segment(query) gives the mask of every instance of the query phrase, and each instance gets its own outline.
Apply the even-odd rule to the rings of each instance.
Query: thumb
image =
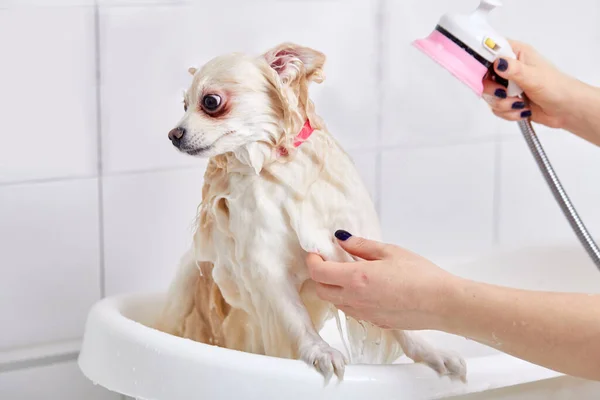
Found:
[[[380,260],[386,258],[389,254],[388,245],[375,241],[365,239],[361,237],[352,236],[349,232],[342,230],[335,231],[335,237],[337,238],[340,245],[345,251],[354,256],[356,256],[365,260]]]
[[[494,67],[497,74],[501,77],[510,81],[513,81],[521,87],[521,88],[526,89],[530,88],[535,85],[539,75],[535,73],[534,68],[517,59],[505,58],[499,58],[496,62]]]

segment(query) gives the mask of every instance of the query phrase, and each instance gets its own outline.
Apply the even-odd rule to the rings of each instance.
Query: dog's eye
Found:
[[[219,107],[221,103],[221,97],[217,95],[211,94],[204,96],[202,100],[202,105],[205,110],[209,112],[216,111]]]
[[[184,112],[188,112],[187,111],[188,108],[187,103],[182,104],[184,105]]]

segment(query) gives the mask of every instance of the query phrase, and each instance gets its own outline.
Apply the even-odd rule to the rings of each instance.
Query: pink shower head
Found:
[[[451,13],[443,15],[435,29],[427,38],[418,40],[412,44],[449,71],[457,78],[468,86],[480,97],[483,93],[483,80],[489,71],[497,82],[506,86],[508,96],[519,96],[523,91],[513,82],[507,81],[496,75],[492,66],[499,57],[516,58],[508,41],[494,30],[487,21],[488,14],[495,8],[501,5],[501,0],[480,0],[480,4],[476,10],[466,15]]]
[[[488,71],[488,66],[483,64],[465,50],[439,31],[435,29],[427,38],[414,41],[413,45],[427,55],[446,69],[457,78],[468,86],[480,97],[483,92],[483,79]]]

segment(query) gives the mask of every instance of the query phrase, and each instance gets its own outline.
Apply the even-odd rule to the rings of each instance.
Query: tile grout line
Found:
[[[78,351],[74,352],[66,352],[42,358],[25,359],[7,364],[0,364],[0,373],[4,373],[26,369],[37,368],[55,365],[56,364],[62,364],[77,361],[79,353]]]
[[[106,294],[106,284],[105,280],[106,274],[105,264],[104,211],[103,186],[103,162],[102,139],[102,131],[101,76],[101,72],[100,25],[100,16],[98,0],[94,0],[94,39],[96,94],[96,112],[97,172],[98,178],[97,182],[98,196],[98,206],[99,260],[99,281],[100,297],[104,298]]]
[[[46,184],[51,183],[68,182],[72,181],[85,180],[95,179],[98,177],[95,175],[84,175],[78,176],[72,175],[74,176],[67,176],[55,177],[43,178],[29,179],[14,181],[4,182],[0,182],[0,189],[2,188],[16,186],[27,185]]]
[[[79,8],[94,7],[98,2],[97,0],[93,1],[67,2],[64,4],[49,4],[45,1],[41,0],[27,4],[0,4],[0,10],[19,9],[52,9]],[[171,1],[166,0],[155,2],[151,1],[141,2],[131,1],[120,3],[114,3],[102,4],[101,7],[111,9],[144,7],[145,8],[152,7],[156,8],[161,7],[180,7],[193,6],[195,2],[188,0],[177,0]]]
[[[47,343],[37,344],[0,351],[0,374],[6,372],[24,369],[41,367],[56,364],[76,361],[80,350],[81,342],[81,338],[51,342]]]
[[[501,138],[487,137],[489,138],[471,139],[466,139],[458,141],[438,144],[434,143],[396,144],[389,145],[384,148],[380,145],[360,148],[349,147],[345,150],[351,152],[360,150],[363,153],[374,153],[376,157],[384,152],[400,150],[413,150],[432,149],[468,145],[474,145],[499,142],[500,143],[511,141]],[[141,169],[134,169],[112,172],[103,172],[103,178],[110,177],[132,176],[146,174],[171,172],[191,170],[201,167],[197,165],[180,165],[176,166],[169,166]],[[53,183],[93,179],[98,179],[98,174],[93,175],[69,176],[70,175],[55,177],[28,179],[13,181],[0,182],[0,189],[6,187],[23,185]]]
[[[386,20],[384,16],[386,0],[378,0],[375,19],[376,25],[376,71],[375,71],[377,83],[376,89],[378,101],[376,122],[377,142],[377,151],[375,157],[375,169],[376,173],[375,182],[375,206],[378,215],[381,216],[382,202],[382,196],[383,154],[382,150],[383,136],[383,95],[384,91],[383,84],[384,45],[385,25]]]
[[[30,179],[8,182],[0,182],[0,189],[6,187],[25,185],[29,185],[53,183],[65,182],[83,180],[97,179],[99,175],[95,174],[94,175],[68,176],[52,177],[46,178]],[[156,173],[164,173],[182,171],[187,171],[202,168],[197,165],[183,165],[181,166],[162,167],[134,170],[127,170],[109,173],[103,173],[103,177],[113,177],[132,176]]]

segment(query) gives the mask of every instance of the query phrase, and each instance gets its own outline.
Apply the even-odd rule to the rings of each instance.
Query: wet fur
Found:
[[[332,236],[335,229],[343,228],[366,238],[381,240],[381,233],[373,203],[350,158],[328,132],[308,96],[309,82],[322,82],[325,57],[321,52],[292,44],[283,44],[258,57],[234,54],[217,57],[199,70],[191,69],[194,81],[186,93],[187,112],[177,126],[185,128],[187,132],[179,150],[201,157],[211,157],[205,175],[202,202],[199,207],[193,246],[183,258],[157,326],[163,331],[202,342],[250,352],[288,358],[298,358],[316,367],[327,379],[335,373],[341,378],[348,360],[338,351],[330,347],[318,334],[325,322],[337,312],[332,305],[317,298],[304,262],[307,252],[316,252],[329,260],[352,261],[351,257],[341,249]],[[465,378],[465,362],[457,356],[436,350],[413,333],[386,330],[348,318],[347,324],[352,362],[371,363],[391,363],[404,352],[416,361],[425,362],[441,374]],[[227,110],[217,117],[203,113],[198,104],[204,93],[224,93]],[[297,149],[291,144],[307,118],[315,129],[311,137]]]

